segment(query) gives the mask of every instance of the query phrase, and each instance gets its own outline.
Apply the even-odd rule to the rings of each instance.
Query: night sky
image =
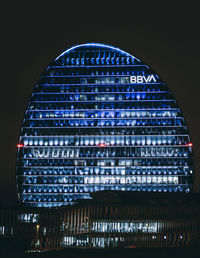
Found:
[[[79,43],[93,42],[104,43],[118,47],[137,57],[152,68],[170,88],[176,98],[186,120],[193,145],[195,161],[195,180],[194,189],[200,192],[200,115],[200,85],[199,81],[200,73],[200,26],[199,9],[197,5],[192,5],[193,1],[186,1],[187,5],[182,1],[176,1],[172,4],[167,1],[160,1],[159,5],[154,1],[91,1],[89,6],[89,1],[72,1],[75,3],[70,5],[68,1],[61,1],[39,1],[43,3],[39,3],[35,1],[15,1],[1,7],[0,23],[1,65],[1,86],[0,117],[1,143],[0,154],[1,160],[0,183],[0,203],[11,203],[15,201],[15,180],[16,146],[19,137],[21,125],[27,104],[33,90],[42,73],[49,63],[67,48]]]

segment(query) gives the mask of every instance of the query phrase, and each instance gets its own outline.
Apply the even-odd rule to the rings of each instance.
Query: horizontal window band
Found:
[[[63,146],[56,144],[58,145],[48,145],[46,146],[44,145],[40,146],[39,144],[36,146],[27,146],[29,145],[22,146],[27,149],[29,148],[42,149],[46,150],[47,149],[54,149],[56,150],[61,148],[62,149],[66,148],[67,150],[71,150],[69,149],[76,150],[79,148],[83,148],[88,149],[92,148],[97,148],[100,150],[102,150],[104,148],[108,149],[109,148],[119,148],[127,150],[128,148],[131,149],[137,149],[137,150],[141,148],[153,148],[154,150],[157,148],[175,148],[173,147],[187,148],[191,147],[186,144],[174,145],[161,145],[163,144],[157,145],[159,144],[151,145],[134,145],[128,144],[127,146],[125,145],[102,145],[104,146],[99,145],[95,145],[95,146],[87,144],[89,145],[85,146],[87,145],[67,145]],[[71,148],[76,148],[74,149]]]
[[[145,120],[143,119],[150,120],[169,120],[169,119],[173,120],[177,119],[184,120],[184,118],[182,117],[172,117],[174,116],[168,117],[170,116],[162,117],[161,116],[155,117],[138,117],[134,116],[136,117],[108,117],[110,118],[104,117],[97,117],[93,118],[81,117],[59,117],[61,118],[55,117],[51,118],[47,117],[37,118],[32,118],[26,117],[25,120],[34,120],[38,121],[54,120],[63,120],[61,121],[68,120],[75,120],[73,121],[82,120],[86,121],[88,120],[90,121],[109,120],[113,121],[118,120],[126,121],[139,120]]]
[[[27,109],[27,112],[53,112],[51,111],[60,112],[83,112],[87,111],[91,112],[102,111],[108,112],[106,111],[119,112],[130,112],[147,111],[164,111],[168,112],[171,111],[175,111],[180,112],[180,109],[178,108],[159,108],[137,109],[133,108],[135,109],[74,109],[53,109],[49,110],[43,109],[34,109],[36,110],[31,109]]]
[[[130,64],[124,65],[120,64],[119,66],[119,64],[115,65],[109,65],[105,64],[107,65],[60,65],[48,66],[48,68],[74,68],[72,69],[81,68],[115,68],[132,67],[130,68],[139,67],[144,67],[148,68],[148,66],[144,64]]]
[[[21,157],[22,160],[36,160],[40,159],[49,160],[66,160],[64,161],[70,160],[68,161],[75,160],[79,160],[83,161],[87,159],[104,160],[122,159],[134,160],[137,159],[161,159],[165,160],[172,159],[182,159],[187,160],[192,159],[192,157],[188,157],[180,156],[182,157],[170,156],[161,156],[163,157],[156,156],[148,157],[150,156],[144,157],[127,157],[118,156],[120,157],[115,157],[109,156],[111,157],[73,157],[69,158],[71,157],[64,158],[66,157],[61,158],[57,158],[53,157],[49,158],[50,157],[44,158],[38,158],[40,157],[34,158],[27,158]]]
[[[76,103],[74,104],[81,103],[89,103],[87,102],[92,103],[90,102],[95,103],[113,103],[117,102],[121,104],[121,103],[126,102],[131,102],[129,103],[137,102],[135,103],[141,102],[139,103],[148,102],[176,102],[176,100],[174,99],[163,99],[153,100],[155,99],[149,100],[143,100],[139,99],[141,100],[86,100],[84,101],[80,100],[82,101],[78,100],[80,101],[72,100],[74,101],[69,100],[63,101],[59,100],[53,101],[37,101],[31,100],[30,102],[30,106],[33,103]]]
[[[110,137],[115,137],[113,138],[120,137],[134,137],[138,138],[138,137],[142,139],[144,137],[162,137],[160,138],[167,137],[189,137],[189,135],[187,134],[183,134],[165,135],[148,135],[132,135],[128,134],[124,135],[111,135],[105,134],[107,135],[62,135],[52,135],[51,137],[51,135],[31,136],[23,136],[19,137],[22,139],[23,138],[46,138],[44,137],[53,138],[57,138],[55,137],[61,138],[59,137],[66,138],[75,137],[79,139],[87,137],[89,138],[92,137],[103,137],[101,138]]]
[[[106,86],[110,87],[117,86],[134,86],[132,87],[138,86],[140,87],[144,85],[146,86],[153,85],[163,85],[161,86],[166,87],[165,83],[161,82],[147,83],[143,82],[143,83],[112,83],[97,83],[99,84],[91,83],[88,84],[84,83],[85,84],[81,83],[43,83],[39,82],[38,86],[49,86],[51,87],[55,85],[56,86],[86,86],[90,87],[101,86]],[[129,76],[131,76],[130,74]],[[127,77],[126,75],[125,77]]]
[[[51,94],[60,95],[89,95],[93,94],[94,95],[105,94],[109,95],[116,94],[120,95],[123,94],[137,94],[139,93],[152,94],[156,93],[155,94],[161,93],[159,94],[168,93],[169,95],[169,91],[129,91],[113,92],[114,91],[110,92],[107,91],[103,92],[100,91],[96,92],[84,92],[80,91],[78,92],[34,92],[33,95],[53,95]]]
[[[114,129],[123,128],[127,129],[134,128],[132,129],[141,128],[160,128],[158,129],[163,128],[182,128],[180,127],[184,128],[185,126],[186,125],[182,125],[178,126],[179,125],[168,126],[164,125],[160,126],[156,125],[150,126],[134,126],[130,125],[130,126],[125,125],[123,126],[65,126],[55,127],[57,126],[51,127],[47,127],[49,126],[44,127],[40,126],[30,127],[23,126],[22,129],[24,128],[31,129],[42,129],[40,128],[49,129],[62,129],[67,128],[80,129],[91,128],[89,129],[98,128],[106,128]],[[80,133],[81,135],[81,132]]]
[[[86,174],[80,175],[75,174],[73,175],[64,175],[66,174],[60,175],[53,175],[49,174],[45,175],[38,175],[40,174],[34,175],[18,175],[18,177],[27,178],[49,178],[47,177],[57,178],[62,177],[60,178],[78,179],[87,177],[88,178],[103,177],[107,178],[112,177],[117,177],[126,178],[126,179],[130,177],[152,177],[150,178],[154,177],[158,178],[159,177],[180,177],[180,178],[187,177],[191,177],[191,175],[179,174],[146,174],[140,173],[142,174],[127,175],[123,175],[113,174],[109,175],[105,174],[98,174],[90,175]],[[61,185],[65,185],[65,183],[57,183],[55,184]],[[46,185],[51,185],[51,183],[43,183]],[[24,182],[23,184],[20,185],[24,185]],[[53,185],[55,185],[54,183]],[[26,183],[25,184],[26,186]]]
[[[102,166],[104,167],[94,165],[92,166],[86,165],[88,166],[79,166],[77,167],[76,165],[72,166],[71,165],[63,166],[49,166],[43,165],[45,166],[28,166],[22,167],[24,166],[18,166],[18,168],[23,168],[24,170],[27,169],[27,170],[31,168],[32,169],[34,168],[39,169],[46,168],[50,168],[54,169],[54,168],[58,169],[71,168],[87,168],[85,167],[94,168],[101,168],[105,169],[116,168],[120,168],[124,169],[127,168],[127,166],[122,165],[120,166]],[[128,166],[128,170],[129,169],[133,168],[136,169],[155,169],[172,169],[181,168],[188,169],[192,169],[192,166],[184,166],[186,165],[180,166],[181,165],[168,166],[162,165],[164,166],[147,166],[142,165],[138,166]]]

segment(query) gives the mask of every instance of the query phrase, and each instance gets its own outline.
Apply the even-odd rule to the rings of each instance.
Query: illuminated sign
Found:
[[[130,79],[130,83],[147,83],[156,82],[156,80],[154,76],[154,75],[143,76],[139,75],[137,76],[131,76]]]
[[[80,149],[78,148],[39,148],[37,149],[32,149],[30,155],[31,157],[38,158],[66,158],[75,157],[79,157],[79,155]]]

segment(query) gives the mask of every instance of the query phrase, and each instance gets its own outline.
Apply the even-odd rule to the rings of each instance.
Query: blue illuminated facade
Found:
[[[77,199],[89,199],[91,192],[107,190],[133,191],[188,192],[192,190],[193,172],[193,157],[189,134],[182,114],[173,95],[162,80],[145,64],[131,55],[117,48],[103,44],[87,43],[70,48],[53,61],[44,72],[35,88],[28,105],[22,127],[18,146],[17,165],[17,179],[19,199],[27,205],[35,207],[53,207],[72,204],[76,203]]]

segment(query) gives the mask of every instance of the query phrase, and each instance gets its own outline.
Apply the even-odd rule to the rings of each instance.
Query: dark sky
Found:
[[[167,1],[91,1],[73,1],[75,4],[69,4],[70,1],[58,1],[32,1],[14,1],[1,7],[0,21],[1,67],[1,86],[0,116],[1,144],[0,153],[1,161],[0,184],[0,202],[12,202],[15,197],[15,171],[16,147],[25,110],[29,99],[37,81],[45,68],[56,57],[67,48],[76,44],[88,42],[96,42],[109,44],[120,48],[143,60],[165,81],[174,94],[185,117],[191,136],[195,158],[195,190],[200,190],[200,178],[199,174],[200,168],[200,115],[200,86],[199,82],[200,54],[200,26],[199,9],[197,5],[192,4],[196,1],[186,1],[187,5],[180,1],[173,1],[174,3]]]

